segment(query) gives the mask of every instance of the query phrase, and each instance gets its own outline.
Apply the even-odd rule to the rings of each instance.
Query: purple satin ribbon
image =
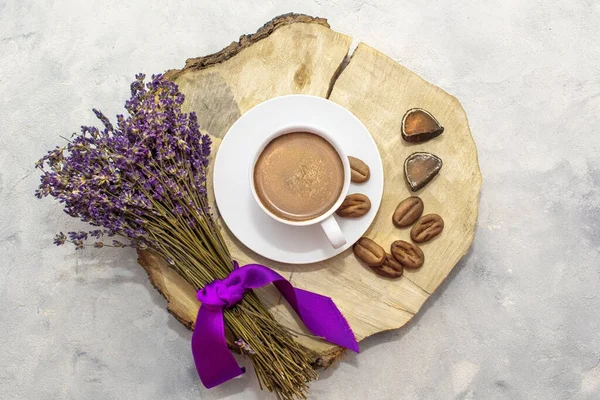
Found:
[[[197,316],[195,328],[192,337],[192,352],[199,376],[205,387],[210,388],[216,386],[244,373],[246,369],[240,368],[227,346],[222,308],[230,308],[240,301],[247,290],[255,289],[273,283],[300,317],[310,332],[340,346],[359,352],[358,344],[348,323],[331,298],[293,287],[287,280],[272,270],[262,265],[252,264],[239,268],[238,264],[234,261],[234,269],[227,278],[210,283],[203,289],[197,292],[197,299],[202,303]]]

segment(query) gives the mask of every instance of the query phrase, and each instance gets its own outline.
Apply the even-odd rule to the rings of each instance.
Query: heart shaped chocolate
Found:
[[[423,109],[418,108],[414,108],[407,111],[402,120],[402,128],[401,130],[403,139],[409,142],[423,142],[443,134],[444,129],[431,113]]]
[[[443,164],[442,160],[438,157],[430,153],[422,152],[412,153],[405,161],[404,170],[406,179],[410,186],[412,191],[416,191],[419,190],[428,184],[439,172]]]

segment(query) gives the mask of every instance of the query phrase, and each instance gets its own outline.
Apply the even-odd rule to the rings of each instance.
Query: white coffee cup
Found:
[[[342,231],[333,214],[341,205],[348,193],[351,180],[351,171],[349,161],[347,156],[337,142],[326,131],[314,126],[293,124],[295,125],[284,126],[278,129],[271,135],[267,137],[251,160],[251,164],[249,170],[250,185],[254,199],[261,209],[268,215],[275,220],[281,223],[292,226],[307,226],[319,224],[334,248],[338,248],[346,244],[346,240]],[[265,148],[271,141],[280,136],[295,132],[309,132],[317,135],[325,139],[332,145],[339,155],[343,165],[344,175],[344,183],[338,199],[332,207],[322,214],[312,219],[301,221],[292,221],[284,219],[274,214],[264,206],[257,194],[254,179],[254,168],[259,157]]]

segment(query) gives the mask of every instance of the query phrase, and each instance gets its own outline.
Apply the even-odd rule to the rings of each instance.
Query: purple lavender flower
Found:
[[[155,75],[145,84],[145,74],[138,74],[131,86],[131,98],[124,103],[129,116],[117,115],[115,125],[100,111],[92,109],[104,128],[83,126],[65,147],[56,147],[41,158],[36,165],[43,173],[40,179],[41,183],[35,194],[39,199],[50,195],[63,204],[65,213],[101,229],[57,234],[54,241],[58,246],[70,241],[79,249],[84,247],[83,242],[90,237],[97,240],[94,247],[103,247],[100,237],[118,235],[130,239],[132,245],[144,247],[156,247],[154,235],[150,234],[148,221],[164,220],[169,224],[174,216],[194,227],[199,217],[207,218],[212,223],[210,212],[206,207],[206,172],[211,143],[209,136],[201,134],[195,113],[186,114],[180,110],[185,98],[174,83],[163,79],[161,75]],[[113,246],[124,247],[128,245],[115,240]],[[191,199],[203,199],[200,203]]]
[[[90,236],[96,239],[98,239],[103,236],[104,233],[103,230],[98,229],[96,230],[91,230],[89,233]]]
[[[73,241],[78,240],[86,240],[88,237],[88,233],[84,231],[81,231],[77,232],[68,232],[68,234],[69,240]]]
[[[249,345],[245,340],[240,338],[241,339],[236,340],[235,343],[240,349],[252,355],[256,354],[255,352]]]
[[[67,238],[67,236],[62,232],[61,232],[55,236],[54,240],[54,244],[55,244],[58,246],[62,245],[66,242]]]
[[[96,116],[105,126],[107,130],[111,131],[114,129],[113,126],[110,122],[107,117],[106,117],[99,111],[95,109],[92,109]]]

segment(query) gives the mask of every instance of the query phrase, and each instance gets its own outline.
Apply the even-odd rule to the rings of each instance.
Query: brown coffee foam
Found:
[[[256,192],[261,202],[267,209],[280,218],[292,221],[302,221],[312,219],[321,215],[331,208],[337,201],[343,188],[344,180],[344,170],[342,160],[333,146],[326,140],[315,134],[307,132],[294,132],[277,137],[268,144],[259,156],[254,169],[254,181]]]

